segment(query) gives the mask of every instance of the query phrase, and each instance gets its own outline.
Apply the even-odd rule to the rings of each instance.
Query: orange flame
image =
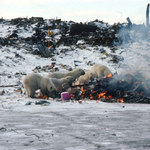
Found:
[[[139,94],[139,92],[138,94],[136,90],[136,94],[138,97]]]
[[[119,101],[121,103],[125,102],[124,101],[123,98],[118,99],[116,100]]]
[[[78,90],[79,88],[82,92],[82,96],[81,94],[82,99],[86,94],[86,91],[83,86],[82,87],[78,87]]]
[[[112,96],[110,95],[107,97],[106,98],[107,100],[112,99]]]
[[[95,100],[93,99],[97,100],[101,100],[101,98],[103,98],[107,100],[114,98],[110,95],[107,95],[107,91],[102,92],[98,94],[96,90],[95,92],[92,88],[91,91],[92,92],[88,94],[86,91],[88,91],[83,87],[85,86],[82,86],[77,88],[80,89],[82,92],[81,98],[83,98],[88,96],[90,98],[88,99]],[[124,102],[124,99],[122,98],[120,98],[116,100],[119,102],[122,103]],[[96,98],[95,95],[93,98],[93,94],[94,94],[97,93],[97,94]],[[120,95],[122,93],[119,92],[118,94]],[[110,77],[113,75],[111,74],[112,75],[108,77]],[[126,93],[126,91],[123,92]]]
[[[91,93],[89,98],[93,100],[92,94]]]
[[[38,98],[44,99],[48,99],[50,98],[46,95],[42,96],[43,95],[39,95]]]
[[[105,96],[106,92],[105,92],[103,93],[98,94],[98,99],[107,97]]]
[[[111,78],[113,75],[111,73],[106,77]]]

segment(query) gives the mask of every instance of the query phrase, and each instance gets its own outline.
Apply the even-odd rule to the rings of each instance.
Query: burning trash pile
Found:
[[[54,98],[62,98],[62,100],[67,100],[71,99],[78,100],[83,100],[87,99],[100,101],[107,102],[133,103],[150,103],[150,80],[148,79],[144,79],[144,78],[139,72],[133,75],[129,73],[128,73],[124,75],[112,74],[108,67],[105,66],[100,64],[94,64],[89,71],[85,73],[82,69],[76,69],[72,71],[70,71],[66,73],[51,73],[47,75],[48,79],[44,77],[39,77],[45,80],[45,78],[48,82],[52,81],[54,84],[56,88],[56,92],[51,96]],[[24,82],[26,87],[27,85],[30,89],[30,87],[29,83]],[[39,75],[36,74],[32,74],[32,76],[39,76]],[[29,80],[29,77],[26,77],[27,80]],[[48,98],[43,95],[44,96],[43,98]],[[66,78],[61,78],[63,76]],[[32,88],[31,90],[33,90],[33,87]],[[46,95],[46,92],[42,92],[45,93]],[[39,97],[42,98],[41,96]],[[32,85],[33,86],[33,82]]]
[[[120,76],[116,74],[113,75],[111,74],[107,76],[99,79],[96,79],[92,81],[85,85],[80,85],[79,89],[82,91],[81,98],[86,99],[84,98],[89,98],[92,100],[99,100],[104,102],[108,102],[135,103],[150,103],[150,80],[144,79],[146,80],[141,80],[141,78],[139,79],[138,75],[132,76],[134,75],[128,74],[124,75],[120,75]]]

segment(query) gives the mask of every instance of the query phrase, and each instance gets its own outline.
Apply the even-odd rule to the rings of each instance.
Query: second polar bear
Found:
[[[104,65],[98,64],[94,64],[90,70],[97,78],[104,76],[107,76],[112,73],[108,67]]]
[[[111,74],[111,72],[107,66],[99,64],[94,64],[90,70],[91,71],[89,71],[83,75],[78,78],[79,82],[83,82],[89,80],[93,80],[95,78],[99,78],[103,76],[109,76],[107,75]]]
[[[78,68],[76,69],[75,69],[71,71],[64,73],[56,72],[48,74],[46,77],[50,78],[54,78],[59,79],[69,76],[71,76],[75,79],[79,77],[80,76],[85,74],[84,70],[80,69],[82,68]]]
[[[71,76],[67,76],[67,77],[59,79],[53,78],[51,78],[51,80],[55,86],[57,90],[58,87],[63,87],[61,86],[65,83],[69,85],[70,86],[72,86],[72,83],[76,80]]]

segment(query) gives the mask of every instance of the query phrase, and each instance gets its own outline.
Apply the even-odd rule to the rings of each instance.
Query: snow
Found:
[[[105,23],[94,22],[95,25],[101,29],[103,29],[107,28],[107,24]]]
[[[59,102],[51,99],[49,100],[50,104],[47,106],[35,105],[36,99],[27,98],[26,95],[14,91],[15,87],[0,87],[0,91],[5,90],[5,94],[0,97],[1,126],[7,129],[5,133],[1,131],[0,140],[3,140],[0,149],[25,149],[29,147],[29,149],[39,149],[45,148],[50,149],[81,150],[96,149],[100,148],[105,149],[143,149],[145,144],[148,148],[150,146],[148,142],[150,129],[149,126],[149,117],[150,109],[149,105],[141,104],[106,103],[87,100],[82,100],[82,104],[78,103],[78,101],[68,101],[70,102],[63,101]],[[118,47],[115,53],[111,53],[111,49],[109,47],[99,46],[94,46],[86,45],[86,49],[81,49],[77,47],[72,47],[74,50],[67,46],[62,45],[55,49],[59,52],[63,49],[69,49],[63,54],[53,56],[56,60],[56,67],[59,67],[61,73],[68,71],[60,67],[59,64],[68,65],[75,69],[75,61],[81,61],[77,63],[79,69],[80,68],[89,70],[92,67],[86,63],[90,62],[104,64],[114,73],[116,72],[120,73],[130,71],[140,71],[146,75],[150,72],[149,68],[150,56],[149,48],[150,44],[148,41],[138,40],[138,41],[124,45]],[[22,82],[25,76],[20,73],[30,73],[37,66],[43,66],[50,65],[52,61],[51,58],[43,58],[37,55],[33,55],[29,53],[23,48],[18,49],[12,46],[3,46],[0,50],[0,86],[5,85],[14,85],[19,82]],[[4,37],[9,34],[7,28],[11,33],[16,27],[8,24],[6,25],[0,24],[0,36]],[[106,56],[106,54],[110,54],[119,56],[125,59],[117,64],[110,62],[110,57]],[[31,28],[27,31],[22,28],[18,34],[21,37],[29,37],[33,35],[33,32]],[[54,38],[58,39],[61,35],[59,30],[53,30],[54,33],[59,34]],[[107,28],[107,24],[98,24],[96,25],[102,28]],[[40,75],[45,75],[48,73],[41,70]],[[16,53],[23,57],[21,58],[14,57]],[[105,50],[105,54],[98,51],[103,48]],[[77,44],[84,44],[84,41],[80,40]],[[31,100],[31,105],[24,105]],[[8,144],[4,139],[8,139]],[[52,24],[47,20],[50,26]],[[11,74],[11,78],[7,77]],[[16,73],[20,74],[17,77]],[[34,144],[31,144],[32,139]],[[29,146],[24,146],[26,144]]]

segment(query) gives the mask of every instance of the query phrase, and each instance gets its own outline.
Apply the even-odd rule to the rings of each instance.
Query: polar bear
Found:
[[[112,73],[109,69],[109,68],[104,65],[98,64],[94,64],[90,70],[92,72],[97,76],[97,78],[104,76],[107,76]]]
[[[51,80],[57,89],[57,87],[62,87],[63,84],[66,83],[70,86],[72,86],[72,83],[76,80],[71,76],[67,76],[67,77],[59,79],[53,78],[51,78]]]
[[[92,80],[96,77],[94,73],[90,71],[87,72],[83,75],[78,78],[79,81],[81,82],[85,81]]]
[[[111,74],[111,72],[108,67],[107,67],[104,65],[99,64],[95,64],[91,67],[90,71],[89,71],[83,75],[78,78],[79,83],[80,82],[84,82],[89,80],[93,80],[95,78],[99,78],[103,76],[109,76],[107,75]]]
[[[39,74],[33,73],[28,74],[25,78],[24,77],[23,84],[25,89],[27,93],[28,97],[34,98],[35,96],[35,91],[39,89],[40,89],[43,96],[46,95],[49,97],[51,97],[54,93],[56,91],[56,87],[55,86],[51,80],[52,79],[50,79],[46,77],[44,77]]]
[[[75,79],[79,77],[80,76],[85,74],[84,70],[80,69],[82,68],[78,68],[76,69],[75,69],[66,73],[62,73],[58,72],[48,74],[46,77],[50,78],[54,78],[59,79],[69,76],[71,76]]]

